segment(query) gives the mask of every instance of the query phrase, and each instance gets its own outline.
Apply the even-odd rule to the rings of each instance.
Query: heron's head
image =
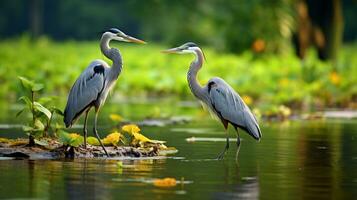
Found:
[[[130,42],[142,44],[146,44],[146,42],[141,40],[128,35],[127,35],[118,29],[116,28],[111,28],[109,29],[103,33],[103,37],[104,36],[110,37],[109,38],[114,40],[126,42]]]
[[[178,47],[173,48],[161,51],[163,52],[161,53],[175,53],[180,54],[195,53],[196,50],[200,50],[201,52],[201,49],[197,46],[198,45],[192,42],[188,42]]]
[[[161,51],[162,53],[166,53],[187,54],[195,54],[197,56],[198,54],[202,54],[203,57],[206,62],[206,58],[204,53],[198,46],[198,45],[192,42],[188,42],[178,47],[173,48]]]

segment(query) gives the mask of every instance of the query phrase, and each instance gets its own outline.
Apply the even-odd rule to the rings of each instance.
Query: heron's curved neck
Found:
[[[109,45],[111,38],[107,36],[104,35],[101,39],[100,47],[103,54],[113,62],[111,69],[112,73],[109,73],[111,77],[111,78],[116,79],[119,75],[122,69],[122,58],[119,50],[115,48],[111,48]]]
[[[204,59],[202,51],[198,48],[197,47],[194,51],[195,56],[196,56],[195,60],[191,63],[189,70],[187,74],[187,78],[189,86],[192,92],[195,96],[201,100],[203,100],[204,97],[205,99],[205,94],[202,87],[199,83],[197,79],[197,74],[198,72],[201,68],[203,64],[203,59]]]

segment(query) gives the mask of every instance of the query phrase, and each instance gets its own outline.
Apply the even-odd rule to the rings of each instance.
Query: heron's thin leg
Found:
[[[237,133],[237,147],[236,158],[236,162],[238,159],[238,157],[240,149],[241,142],[238,130],[239,129],[235,128]]]
[[[223,159],[224,156],[226,152],[229,148],[229,142],[228,131],[227,127],[228,129],[228,124],[226,124],[224,123],[225,130],[226,136],[226,144],[224,150],[218,155],[217,159],[219,160]]]
[[[109,156],[109,155],[106,150],[103,144],[104,143],[102,143],[97,131],[97,124],[98,110],[96,109],[95,113],[94,126],[93,130],[98,140],[104,151],[107,156],[108,158]]]
[[[85,113],[85,117],[83,130],[84,136],[84,148],[87,149],[87,124],[88,114],[90,110],[89,108]]]

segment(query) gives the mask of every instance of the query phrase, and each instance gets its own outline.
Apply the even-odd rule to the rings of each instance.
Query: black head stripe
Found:
[[[112,33],[115,34],[120,33],[120,31],[116,28],[111,28],[107,31]]]
[[[196,44],[192,42],[189,42],[185,44],[185,46],[190,47],[197,47],[197,44]]]

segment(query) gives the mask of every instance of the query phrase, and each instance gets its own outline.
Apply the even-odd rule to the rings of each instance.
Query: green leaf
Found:
[[[20,79],[20,80],[23,86],[27,89],[32,91],[32,89],[35,84],[33,81],[31,81],[24,77],[20,76],[17,77]]]
[[[23,131],[27,133],[30,132],[34,131],[35,129],[33,127],[27,126],[22,126]]]
[[[36,119],[34,124],[34,128],[36,128],[33,130],[40,131],[44,130],[45,126],[44,125],[40,120]]]
[[[43,84],[39,84],[35,83],[32,87],[31,89],[34,93],[35,92],[42,90],[44,87],[44,85]]]
[[[37,100],[37,101],[42,104],[46,104],[52,101],[53,101],[54,98],[52,97],[42,97]]]
[[[71,138],[70,146],[78,147],[79,146],[82,144],[83,144],[84,140],[83,136],[81,136],[77,138]]]
[[[87,143],[92,145],[99,146],[100,144],[97,138],[93,137],[87,137]]]
[[[58,123],[55,124],[55,129],[59,129],[66,128],[64,126]]]
[[[54,113],[58,114],[62,116],[64,116],[64,113],[62,112],[63,111],[55,107],[51,107],[50,109],[52,113]]]
[[[34,102],[34,109],[44,114],[44,116],[45,114],[47,118],[50,119],[52,115],[50,111],[42,105],[40,103],[36,102]]]
[[[49,145],[47,141],[35,139],[36,140],[34,140],[36,144],[43,146],[48,146]]]
[[[32,104],[31,100],[27,97],[25,96],[23,96],[18,99],[21,100],[25,102],[28,108],[28,109],[32,110]]]
[[[61,129],[58,133],[59,139],[63,144],[63,145],[67,145],[75,147],[77,147],[82,144],[84,140],[83,136],[79,136],[78,134],[70,134],[62,130]]]
[[[25,107],[23,108],[18,112],[16,113],[16,117],[17,117],[23,113],[27,108]]]
[[[68,133],[62,130],[59,130],[57,134],[59,138],[60,142],[61,142],[65,145],[68,145],[70,143],[71,139]]]

